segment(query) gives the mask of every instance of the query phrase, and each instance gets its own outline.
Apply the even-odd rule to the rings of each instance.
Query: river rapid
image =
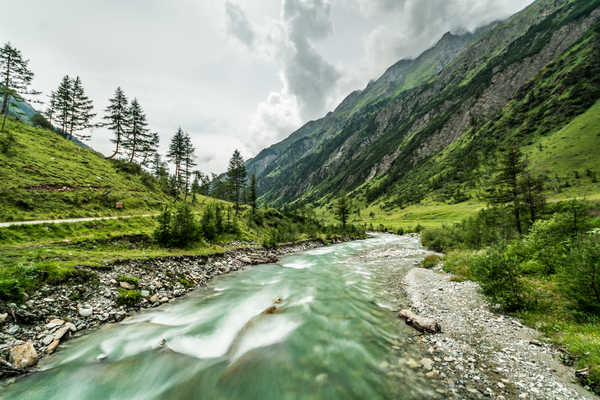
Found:
[[[39,372],[23,377],[0,393],[0,399],[145,399],[278,399],[411,399],[438,398],[434,383],[406,365],[406,359],[421,357],[423,352],[413,330],[397,319],[396,312],[407,304],[400,286],[405,273],[427,254],[416,237],[379,234],[368,239],[319,248],[285,257],[277,264],[260,265],[213,279],[209,284],[174,303],[136,315],[116,325],[109,326],[65,343],[60,352],[42,361]]]

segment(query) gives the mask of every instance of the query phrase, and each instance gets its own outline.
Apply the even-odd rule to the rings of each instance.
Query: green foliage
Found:
[[[31,122],[34,127],[43,128],[43,129],[52,130],[54,129],[52,125],[43,115],[38,112],[31,117]]]
[[[510,250],[512,249],[505,244],[490,248],[484,255],[476,256],[471,260],[470,270],[473,277],[480,283],[484,293],[490,297],[494,302],[501,304],[504,309],[508,311],[517,311],[526,307],[528,300],[526,293],[526,285],[521,276],[520,258]]]
[[[118,281],[121,282],[126,282],[131,284],[137,287],[138,285],[139,287],[139,281],[137,278],[129,276],[124,275],[120,275],[118,278]]]
[[[118,295],[116,300],[118,304],[127,306],[128,307],[134,307],[138,305],[141,301],[142,297],[141,293],[137,290],[129,290],[121,289]]]
[[[428,255],[421,263],[421,267],[429,269],[434,267],[438,265],[439,264],[441,259],[438,255]]]
[[[566,258],[566,261],[560,273],[560,282],[561,286],[567,295],[574,300],[577,309],[585,313],[590,313],[600,317],[600,233],[596,231],[583,235],[575,240]]]
[[[160,244],[164,246],[170,246],[183,248],[199,240],[201,235],[201,228],[197,223],[191,207],[188,203],[182,202],[176,206],[174,214],[166,207],[158,218],[159,224],[154,233],[155,240]]]

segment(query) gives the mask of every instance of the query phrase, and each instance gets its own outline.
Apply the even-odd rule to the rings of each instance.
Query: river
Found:
[[[379,234],[367,239],[315,249],[285,257],[278,264],[260,265],[214,279],[209,284],[174,303],[136,315],[118,324],[106,327],[65,343],[59,352],[43,361],[39,371],[19,380],[0,394],[0,399],[78,399],[277,399],[413,399],[436,398],[434,383],[425,378],[422,373],[411,369],[402,360],[421,357],[422,349],[415,338],[416,332],[397,319],[396,312],[406,303],[399,288],[403,274],[427,254],[415,237]]]

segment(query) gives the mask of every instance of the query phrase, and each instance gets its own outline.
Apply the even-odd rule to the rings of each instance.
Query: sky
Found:
[[[180,127],[190,134],[195,145],[198,168],[204,172],[223,173],[235,148],[246,158],[255,156],[260,150],[285,138],[305,123],[323,116],[354,90],[363,88],[401,58],[414,58],[437,42],[444,33],[471,30],[495,20],[504,19],[530,4],[532,0],[142,0],[28,0],[5,2],[0,27],[0,43],[9,42],[22,51],[35,75],[32,87],[45,93],[39,99],[45,101],[64,75],[80,76],[89,97],[93,99],[98,123],[115,88],[119,85],[130,99],[137,98],[147,115],[150,128],[161,135],[160,151],[164,153],[173,134]],[[94,128],[90,145],[104,154],[111,154],[110,132],[102,128]]]

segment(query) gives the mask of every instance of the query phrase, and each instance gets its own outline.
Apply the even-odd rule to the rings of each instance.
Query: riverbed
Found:
[[[397,282],[427,254],[415,236],[378,235],[369,239],[319,248],[284,257],[276,264],[260,265],[213,279],[206,288],[199,289],[176,302],[145,312],[66,343],[60,351],[42,362],[39,371],[20,379],[0,394],[1,399],[286,399],[407,399],[444,398],[444,390],[437,380],[430,379],[405,360],[421,359],[423,350],[414,330],[397,319],[396,313],[407,301],[398,289]]]

